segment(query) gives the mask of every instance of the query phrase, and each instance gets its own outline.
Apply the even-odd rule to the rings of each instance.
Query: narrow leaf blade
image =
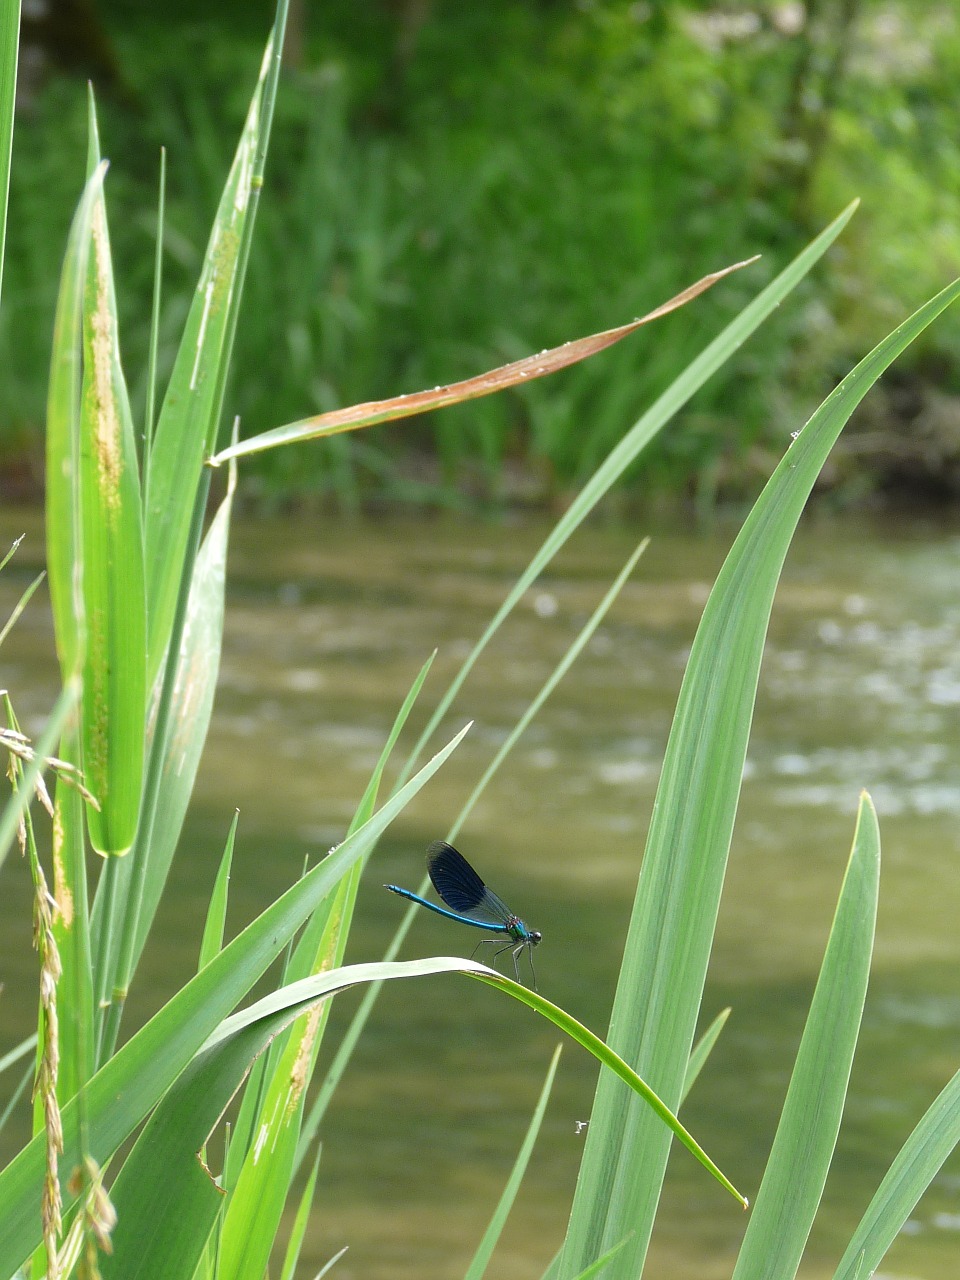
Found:
[[[874,936],[880,871],[880,841],[876,814],[868,795],[862,794],[851,854],[823,961],[774,1142],[734,1272],[734,1280],[794,1280],[817,1211],[837,1139],[865,1001]]]
[[[81,309],[85,285],[94,206],[105,176],[105,165],[99,165],[87,183],[72,222],[63,263],[55,319],[47,409],[46,454],[46,520],[47,564],[58,656],[63,682],[81,670],[85,645],[82,581],[82,532],[80,526],[79,474],[80,467],[79,424],[82,364],[81,353],[82,332]]]
[[[273,1241],[278,1230],[296,1163],[306,1090],[312,1075],[330,1007],[326,1004],[316,1008],[294,1023],[285,1037],[279,1037],[267,1058],[267,1075],[256,1126],[258,1148],[255,1155],[235,1146],[235,1153],[245,1156],[238,1176],[230,1171],[231,1196],[224,1221],[221,1249],[220,1275],[223,1280],[240,1280],[248,1274],[261,1274],[267,1266]],[[363,865],[358,862],[308,922],[288,965],[284,980],[293,981],[341,965]],[[398,714],[348,832],[356,831],[372,814],[384,768],[433,662],[432,655],[421,669]],[[240,1118],[243,1122],[248,1103],[245,1096]]]
[[[198,965],[198,969],[202,969],[222,949],[227,906],[230,874],[240,811],[235,811],[230,828],[208,908],[200,950]]]
[[[200,276],[151,443],[146,510],[146,546],[148,621],[148,685],[151,689],[161,665],[172,626],[191,517],[205,454],[212,450],[218,430],[224,388],[262,168],[270,118],[274,39],[271,38],[213,225]]]
[[[466,1273],[465,1280],[482,1280],[518,1192],[536,1142],[552,1089],[562,1047],[558,1045],[553,1054],[539,1098],[519,1152],[495,1211]]]

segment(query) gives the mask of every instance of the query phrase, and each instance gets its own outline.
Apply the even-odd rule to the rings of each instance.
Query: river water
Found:
[[[806,524],[794,544],[776,602],[703,1016],[705,1023],[727,1004],[734,1012],[683,1113],[686,1124],[740,1188],[755,1196],[808,1007],[851,841],[860,788],[871,791],[880,816],[884,863],[873,975],[842,1133],[802,1276],[828,1278],[871,1194],[908,1132],[960,1064],[960,732],[960,530],[833,520]],[[192,974],[209,890],[234,807],[241,809],[229,928],[239,929],[344,832],[395,713],[423,659],[440,648],[413,726],[418,727],[545,533],[545,527],[408,520],[344,526],[326,522],[252,522],[235,528],[222,673],[214,724],[169,891],[130,1006],[132,1028]],[[735,529],[706,536],[658,532],[606,622],[484,795],[457,841],[488,881],[545,938],[536,956],[540,990],[601,1033],[606,1025],[657,777],[686,655],[707,593]],[[310,1276],[344,1243],[351,1247],[333,1274],[370,1280],[443,1280],[463,1274],[518,1148],[557,1037],[550,1025],[492,991],[453,975],[387,986],[327,1119],[316,1204],[300,1274]],[[467,740],[380,843],[361,894],[347,959],[378,958],[404,909],[382,882],[418,885],[426,844],[444,834],[487,763],[646,530],[581,530],[519,607],[467,683],[438,741],[474,718]],[[561,1240],[596,1077],[594,1061],[568,1044],[537,1149],[489,1276],[538,1277]],[[729,1277],[745,1218],[684,1150],[674,1151],[647,1273],[676,1280]],[[881,1267],[887,1280],[953,1280],[960,1272],[960,1160],[951,1158]],[[30,1031],[36,1003],[24,868],[12,856],[3,870],[0,1055]],[[39,595],[3,648],[3,676],[27,728],[36,730],[55,689],[49,613]],[[0,584],[3,617],[43,554],[35,516],[4,515],[4,542],[25,526],[31,535]],[[422,912],[403,955],[467,953],[474,943],[457,926]],[[327,1044],[334,1045],[358,999],[352,992],[336,1000]],[[4,1160],[24,1133],[15,1126],[0,1136]]]

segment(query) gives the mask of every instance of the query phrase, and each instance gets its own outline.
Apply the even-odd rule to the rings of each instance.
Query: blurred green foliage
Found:
[[[265,456],[244,466],[247,490],[269,500],[334,495],[345,508],[377,495],[435,500],[557,500],[582,481],[676,371],[822,225],[855,195],[864,207],[825,266],[645,457],[641,484],[703,502],[753,489],[816,402],[877,337],[960,271],[960,32],[951,3],[820,0],[729,6],[649,0],[485,0],[485,4],[332,0],[301,8],[302,31],[282,90],[228,402],[249,434],[321,410],[453,380],[644,312],[708,271],[759,251],[763,261],[691,306],[587,364],[526,388],[414,421]],[[160,372],[168,368],[269,21],[268,4],[207,5],[201,27],[192,6],[165,7],[162,23],[145,7],[118,0],[101,8],[122,78],[100,102],[126,361],[136,405],[144,403],[158,145],[170,151]],[[21,112],[15,142],[6,305],[0,324],[0,445],[7,456],[38,453],[55,283],[68,218],[82,180],[85,149],[83,84],[53,76]],[[897,379],[960,393],[960,317],[949,315],[907,353]]]

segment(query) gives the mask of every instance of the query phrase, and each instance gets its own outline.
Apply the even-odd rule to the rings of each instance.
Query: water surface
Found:
[[[960,1064],[958,819],[960,815],[960,533],[943,529],[830,522],[804,526],[790,555],[775,607],[703,1018],[730,1004],[734,1013],[683,1115],[701,1142],[751,1198],[759,1184],[849,851],[860,788],[869,788],[880,814],[884,861],[873,977],[840,1145],[802,1275],[827,1278],[878,1181],[918,1117]],[[547,530],[540,528],[412,521],[344,527],[325,522],[260,522],[237,527],[232,550],[224,659],[213,728],[168,896],[140,971],[129,1026],[146,1017],[193,972],[208,892],[234,807],[242,810],[229,925],[237,930],[343,834],[398,706],[426,655],[439,646],[417,729]],[[501,895],[545,937],[536,957],[541,991],[602,1032],[605,1028],[662,755],[689,644],[732,532],[706,537],[658,533],[605,624],[472,813],[458,843]],[[349,1243],[335,1274],[372,1280],[435,1280],[462,1275],[514,1158],[557,1036],[545,1022],[478,984],[451,975],[388,987],[325,1124],[319,1192],[302,1275]],[[440,737],[475,719],[465,743],[380,843],[361,894],[348,958],[379,957],[404,907],[381,883],[418,884],[426,844],[446,832],[477,778],[645,531],[580,531],[510,619],[468,682]],[[561,1240],[595,1082],[594,1063],[570,1044],[525,1185],[489,1275],[524,1279],[538,1276]],[[680,1280],[729,1277],[745,1218],[682,1149],[674,1154],[647,1271]],[[888,1277],[954,1280],[960,1255],[960,1161],[947,1163],[881,1270]],[[35,1005],[25,868],[11,857],[3,871],[0,1055],[31,1030]],[[3,678],[27,727],[35,732],[53,696],[55,676],[47,605],[38,597],[3,648]],[[422,912],[404,955],[468,953],[474,934]],[[0,584],[4,615],[42,556],[36,519],[5,516],[6,537],[29,525],[30,538]],[[337,999],[328,1043],[334,1043],[358,998],[353,992]],[[23,1130],[0,1136],[4,1160]]]

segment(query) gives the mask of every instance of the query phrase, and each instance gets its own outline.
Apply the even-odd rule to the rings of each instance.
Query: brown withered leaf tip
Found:
[[[639,328],[680,308],[732,273],[757,261],[759,254],[705,276],[650,312],[623,325],[587,336],[512,362],[468,379],[422,391],[354,405],[291,423],[225,449],[209,460],[209,465],[216,466],[233,456],[260,451],[287,441],[310,439],[410,416],[483,396],[553,373],[609,348]]]

